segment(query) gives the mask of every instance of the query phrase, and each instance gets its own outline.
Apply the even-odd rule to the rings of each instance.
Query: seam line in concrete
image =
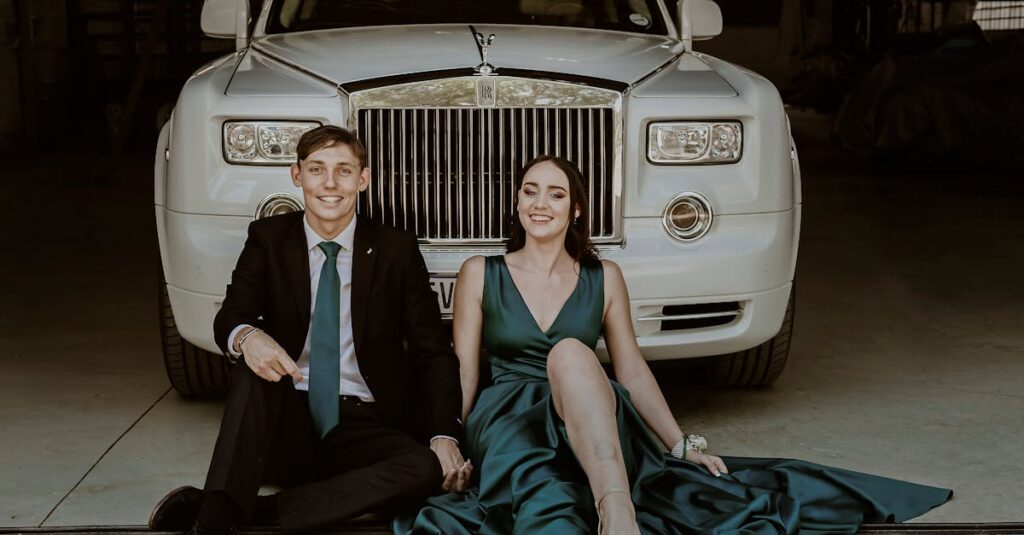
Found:
[[[48,520],[53,514],[62,504],[79,486],[84,480],[119,442],[161,401],[162,401],[174,387],[168,387],[166,391],[160,396],[121,433],[105,450],[73,486],[57,503],[47,514],[37,527],[42,528]]]

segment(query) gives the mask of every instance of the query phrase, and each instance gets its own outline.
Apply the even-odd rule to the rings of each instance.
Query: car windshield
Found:
[[[277,0],[270,11],[267,33],[282,33],[317,29],[393,25],[458,23],[539,25],[546,26],[564,26],[656,34],[666,34],[667,28],[657,0],[370,0]]]

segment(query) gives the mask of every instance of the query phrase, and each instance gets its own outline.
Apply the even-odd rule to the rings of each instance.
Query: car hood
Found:
[[[254,46],[261,51],[339,85],[405,74],[476,67],[481,61],[476,42],[467,25],[422,25],[323,30],[271,35],[258,38]],[[496,35],[487,60],[501,73],[502,68],[565,74],[597,78],[632,84],[669,62],[679,53],[676,41],[668,37],[571,28],[499,25],[480,25],[475,28],[485,35],[492,33]]]

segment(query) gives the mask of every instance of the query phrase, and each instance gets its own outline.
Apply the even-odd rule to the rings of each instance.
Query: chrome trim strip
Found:
[[[643,84],[672,65],[680,59],[687,51],[683,49],[681,41],[677,41],[674,46],[679,46],[679,52],[674,55],[664,63],[639,79],[632,83],[624,93],[628,94],[635,88]]]
[[[597,145],[600,147],[601,175],[600,185],[601,193],[599,204],[600,206],[600,216],[599,221],[601,226],[599,231],[602,236],[605,232],[605,196],[607,185],[607,171],[605,163],[606,159],[605,149],[606,133],[605,121],[602,116],[599,127],[600,135],[600,141]]]
[[[378,181],[381,177],[380,173],[383,173],[383,157],[383,110],[374,110],[377,112],[378,122],[381,126],[377,131],[377,154],[378,160],[377,174]],[[380,205],[383,206],[383,184],[378,183],[376,187],[377,195]],[[371,177],[371,184],[375,181]],[[383,213],[381,215],[383,218]]]
[[[445,203],[447,211],[447,235],[450,239],[452,235],[452,210],[451,205],[452,167],[451,148],[452,144],[451,139],[451,109],[445,109],[446,121],[446,182],[446,201]]]
[[[504,218],[502,214],[504,210],[505,188],[505,155],[504,148],[505,118],[506,110],[499,110],[499,125],[498,129],[499,135],[499,172],[498,177],[499,181],[499,201],[497,206],[498,210],[497,218],[498,220],[498,236],[504,236]]]
[[[408,222],[405,217],[408,213],[407,207],[408,189],[406,188],[407,174],[407,158],[401,157],[399,166],[400,178],[401,212],[403,216],[402,225],[408,228]],[[408,154],[406,147],[406,137],[405,133],[409,131],[406,126],[406,118],[408,114],[405,110],[401,110],[400,117],[401,121],[399,141],[400,139],[399,150],[400,154],[404,156]],[[397,218],[397,210],[394,210],[393,218]]]
[[[495,157],[494,142],[495,138],[494,133],[494,108],[490,108],[485,111],[487,118],[488,129],[489,135],[487,136],[488,146],[487,171],[488,175],[485,182],[489,195],[486,196],[487,200],[491,201],[495,198],[494,189],[495,185],[494,162]],[[485,233],[487,237],[492,237],[492,232],[493,202],[481,202],[482,211],[486,212],[485,223]],[[481,188],[482,201],[483,199],[483,188]]]
[[[467,206],[468,232],[470,236],[475,235],[475,225],[476,219],[474,216],[476,211],[474,191],[473,187],[474,169],[474,140],[475,124],[473,110],[469,110],[467,114],[468,118],[468,135],[466,139],[469,143],[467,150],[467,174],[466,178],[467,190]],[[459,238],[466,238],[463,234]]]
[[[434,192],[435,208],[434,206],[435,221],[434,230],[436,234],[440,234],[441,230],[440,216],[441,212],[440,179],[441,175],[440,168],[441,141],[440,130],[440,109],[435,109],[434,131],[435,149],[434,153],[435,157],[434,176]]]
[[[595,189],[594,185],[595,167],[595,157],[593,149],[594,145],[594,109],[588,109],[588,126],[587,131],[590,150],[590,157],[588,163],[589,168],[587,173],[588,181],[588,187],[589,197],[588,204],[590,212],[593,213],[595,205]],[[594,234],[594,229],[591,229],[591,234]]]
[[[463,190],[462,185],[464,180],[462,170],[463,157],[462,159],[463,143],[457,143],[457,172],[456,177],[457,181],[457,203],[458,235],[460,238],[463,234]],[[463,123],[462,119],[463,113],[461,109],[457,111],[457,139],[464,139],[463,134]]]
[[[367,190],[367,198],[371,200],[366,203],[366,209],[368,213],[368,216],[372,218],[373,214],[373,204],[372,200],[373,184],[372,178],[369,182]],[[373,113],[367,113],[367,132],[374,132],[373,125]],[[366,154],[366,166],[372,167],[372,155]]]
[[[680,320],[701,319],[723,317],[738,317],[742,315],[742,310],[735,311],[708,313],[701,313],[681,315],[663,316],[647,316],[636,319],[640,322],[653,321],[665,321]]]
[[[323,75],[316,73],[305,68],[298,64],[286,60],[277,55],[270,52],[263,48],[258,41],[253,41],[249,48],[258,52],[265,57],[270,59],[290,68],[309,76],[334,88],[344,97],[349,96],[350,92],[336,82]]]
[[[351,107],[363,109],[377,107],[416,108],[452,107],[480,108],[477,98],[477,86],[481,76],[458,76],[405,83],[352,91],[350,97]],[[504,108],[509,107],[587,107],[594,106],[611,107],[621,95],[618,91],[566,82],[509,76],[500,76],[488,79],[488,83],[494,82],[496,95],[493,106],[488,103],[488,107]]]
[[[390,110],[388,117],[388,141],[387,145],[388,149],[388,177],[388,182],[392,186],[388,189],[388,193],[391,197],[391,206],[394,206],[394,110]],[[391,209],[391,224],[393,228],[395,224],[396,212]],[[381,211],[385,210],[382,204]]]

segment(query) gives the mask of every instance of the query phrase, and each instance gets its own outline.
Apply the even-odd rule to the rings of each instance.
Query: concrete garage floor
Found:
[[[793,457],[955,489],[955,500],[916,520],[920,522],[1003,522],[1024,520],[1019,504],[1024,503],[1024,391],[1023,277],[1024,185],[993,173],[948,174],[883,171],[832,152],[814,131],[828,122],[794,112],[804,166],[804,213],[795,337],[787,370],[772,390],[715,390],[692,385],[690,368],[658,371],[671,404],[686,429],[707,434],[718,454]],[[60,150],[4,163],[5,192],[0,198],[3,221],[0,305],[0,526],[139,525],[165,491],[182,484],[202,485],[219,421],[221,403],[186,401],[170,391],[162,366],[156,311],[158,260],[152,207],[150,154],[126,157],[116,172],[91,176],[99,158],[76,150]]]

